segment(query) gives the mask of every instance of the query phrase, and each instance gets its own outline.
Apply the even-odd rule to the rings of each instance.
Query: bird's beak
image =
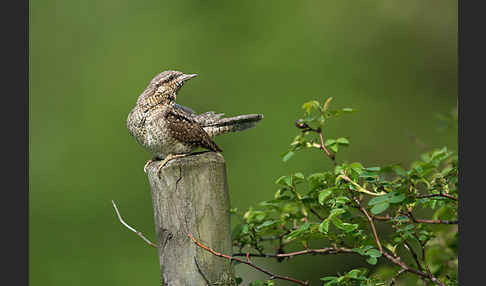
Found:
[[[181,76],[178,79],[179,81],[184,82],[188,80],[197,76],[197,74],[185,74]]]

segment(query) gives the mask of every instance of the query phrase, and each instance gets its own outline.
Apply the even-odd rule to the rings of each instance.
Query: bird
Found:
[[[198,114],[190,108],[176,103],[177,94],[183,85],[189,80],[197,76],[197,74],[185,74],[179,71],[167,70],[157,74],[139,96],[135,105],[128,115],[126,125],[130,133],[141,146],[152,154],[152,159],[148,160],[144,167],[144,172],[147,173],[147,168],[150,163],[161,160],[157,171],[159,175],[161,169],[171,160],[189,155],[198,148],[202,148],[216,152],[222,152],[221,148],[213,141],[213,137],[223,134],[245,130],[256,126],[263,118],[263,114],[249,114],[230,117],[223,117],[224,113],[216,113],[212,111]]]

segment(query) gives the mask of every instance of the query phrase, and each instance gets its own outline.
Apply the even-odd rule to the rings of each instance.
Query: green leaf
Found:
[[[344,145],[349,145],[350,142],[349,141],[347,138],[341,137],[342,138],[339,138],[335,141],[339,144]]]
[[[328,196],[332,194],[332,193],[331,189],[326,189],[322,191],[319,194],[319,195],[318,199],[320,204],[323,205]]]
[[[336,198],[335,201],[336,203],[341,204],[345,204],[351,201],[348,197],[342,196],[340,196]]]
[[[346,232],[350,232],[353,231],[358,228],[358,224],[352,224],[344,222],[343,222],[338,218],[333,216],[332,221],[336,227]]]
[[[350,108],[342,108],[341,110],[344,112],[349,113],[357,111],[356,109]]]
[[[348,166],[356,172],[356,173],[360,174],[362,173],[364,168],[362,164],[358,162],[354,162],[352,163]]]
[[[371,257],[381,257],[382,255],[380,251],[376,249],[369,249],[365,254]]]
[[[376,215],[377,214],[379,214],[385,211],[391,205],[387,202],[383,202],[375,205],[371,208],[371,212]]]
[[[334,170],[334,174],[336,175],[340,174],[341,171],[344,171],[344,167],[341,165],[337,165]],[[337,184],[336,182],[335,184]]]
[[[343,222],[337,217],[334,217],[330,218],[330,219],[337,228],[342,229],[343,227]]]
[[[323,281],[329,281],[336,280],[340,277],[332,276],[326,276],[328,277],[323,277],[319,279]]]
[[[366,262],[372,265],[375,265],[377,262],[377,258],[375,257],[369,257],[367,260],[366,258]]]
[[[323,233],[327,233],[329,230],[329,219],[325,218],[327,219],[324,219],[322,223],[320,224],[318,229],[319,231],[319,232]]]
[[[406,197],[404,194],[391,193],[389,201],[391,203],[399,203],[403,201]]]
[[[310,223],[308,222],[306,222],[303,224],[297,229],[288,234],[286,238],[290,240],[294,239],[300,236],[304,233],[310,228]]]
[[[306,180],[305,179],[304,175],[300,172],[296,173],[295,172],[294,177],[302,180]]]
[[[370,206],[383,203],[388,201],[390,199],[388,195],[381,195],[383,196],[379,196],[375,197],[368,202],[369,207]]]
[[[415,225],[411,224],[408,225],[404,227],[406,228],[403,229],[407,230],[411,230],[415,228]]]
[[[286,176],[282,176],[278,178],[275,182],[275,184],[279,184],[284,185],[284,181],[285,177],[288,177]]]
[[[306,113],[310,113],[311,112],[313,108],[319,108],[320,106],[319,102],[314,100],[312,101],[307,102],[302,105],[302,109],[304,109]]]
[[[253,210],[248,213],[247,220],[248,223],[255,222],[255,221],[258,222],[262,221],[265,217],[266,215],[263,211],[259,211]]]
[[[409,220],[409,218],[407,216],[401,215],[399,216],[398,216],[392,219],[393,221],[400,222],[404,222]]]
[[[369,168],[365,168],[365,170],[373,172],[378,172],[382,169],[379,167],[367,167]]]
[[[327,147],[335,153],[339,152],[338,151],[338,144],[333,144]]]
[[[326,139],[324,143],[324,145],[327,147],[328,146],[336,143],[336,140],[334,139]]]
[[[397,166],[393,166],[393,169],[396,174],[400,176],[406,176],[407,174],[407,173],[401,166],[395,165]]]
[[[278,223],[278,221],[270,220],[268,221],[266,221],[256,227],[256,230],[259,231],[264,228],[274,225]]]
[[[289,160],[290,160],[291,156],[292,158],[295,153],[295,152],[292,151],[289,151],[283,155],[282,161],[285,162]]]
[[[353,278],[358,278],[358,277],[361,273],[361,271],[357,269],[352,269],[354,270],[349,271],[347,275],[348,277]]]
[[[346,212],[346,210],[342,208],[336,208],[332,209],[330,213],[329,218],[330,219],[335,216],[338,216]]]
[[[276,180],[275,183],[277,184],[290,186],[290,187],[292,186],[291,181],[291,177],[289,176],[282,176]]]
[[[329,97],[325,102],[322,109],[323,112],[327,111],[330,103],[333,99],[333,97]]]
[[[240,236],[239,235],[242,231],[242,226],[243,225],[239,224],[234,227],[231,235],[233,241],[236,237]]]

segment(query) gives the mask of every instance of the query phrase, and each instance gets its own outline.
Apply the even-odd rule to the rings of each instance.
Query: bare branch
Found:
[[[457,201],[458,199],[455,197],[451,195],[444,193],[441,193],[439,194],[420,195],[416,197],[418,198],[429,198],[442,197]]]
[[[320,220],[322,221],[324,218],[314,209],[310,207],[309,208],[311,212],[312,213]]]
[[[329,248],[315,249],[308,249],[300,251],[285,253],[270,254],[262,253],[233,253],[233,257],[239,256],[243,256],[271,258],[289,258],[302,255],[311,254],[316,254],[325,255],[329,254],[348,253],[356,253],[352,249],[346,248],[341,248],[327,247]]]
[[[343,178],[346,181],[350,183],[358,189],[355,191],[359,192],[374,196],[380,196],[385,194],[387,193],[383,192],[377,193],[371,192],[361,186],[350,178],[342,171],[341,170],[341,174],[339,177]]]
[[[208,286],[211,286],[211,282],[208,280],[206,276],[202,271],[200,267],[196,257],[194,257],[194,261],[199,273],[200,273],[203,278]]]
[[[140,237],[148,244],[155,248],[158,248],[158,246],[149,240],[140,232],[128,225],[122,218],[114,201],[112,199],[112,203],[119,220],[122,224],[123,225],[130,230],[135,233]]]
[[[400,269],[397,273],[392,279],[390,285],[391,286],[395,285],[396,281],[401,274],[407,271],[404,269]]]
[[[327,156],[336,164],[335,158],[335,154],[330,153],[325,146],[323,138],[322,132],[319,127],[319,129],[315,132],[318,132],[320,137],[321,147],[321,149],[325,151]]]
[[[413,249],[411,245],[409,243],[405,241],[404,247],[411,253],[417,265],[418,269],[422,271],[423,269],[419,261],[418,257],[416,253]]]
[[[247,256],[247,260],[240,259],[236,257],[234,257],[217,252],[211,248],[202,244],[202,243],[195,239],[193,235],[189,232],[186,225],[183,226],[186,228],[186,234],[196,245],[216,256],[228,259],[231,261],[234,260],[244,264],[246,264],[270,276],[270,279],[277,279],[289,281],[293,282],[300,285],[308,286],[310,282],[306,281],[302,281],[289,277],[276,274],[273,273],[256,265],[249,260],[250,255],[244,254],[244,256]]]
[[[458,220],[441,220],[421,219],[415,219],[413,216],[412,220],[413,222],[418,223],[437,224],[458,224]],[[384,216],[372,216],[373,218],[377,220],[386,221],[392,220],[395,218],[388,215]]]
[[[394,257],[385,251],[382,247],[375,227],[373,219],[368,213],[365,208],[361,205],[358,199],[354,198],[354,200],[357,204],[362,213],[366,216],[369,222],[371,228],[378,248],[382,255],[390,261],[400,267],[404,270],[415,274],[421,277],[429,279],[433,282],[441,286],[445,286],[445,284],[429,273],[425,273],[422,271],[415,269],[409,267],[408,265],[401,261],[400,257]]]

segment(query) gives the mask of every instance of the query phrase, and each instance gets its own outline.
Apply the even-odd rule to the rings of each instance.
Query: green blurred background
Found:
[[[339,160],[360,161],[367,165],[402,162],[407,165],[423,151],[443,145],[457,149],[457,134],[437,131],[436,113],[449,113],[457,104],[457,0],[440,0],[244,1],[129,1],[98,0],[69,1],[39,0],[30,2],[30,119],[29,271],[31,285],[160,285],[157,252],[117,222],[110,200],[115,200],[128,223],[153,239],[154,231],[151,200],[148,181],[142,169],[150,155],[138,146],[125,127],[125,121],[138,96],[156,73],[169,69],[200,74],[182,88],[177,101],[199,112],[212,110],[230,115],[261,112],[266,116],[257,128],[236,134],[221,136],[215,141],[224,149],[232,207],[244,209],[262,200],[271,199],[276,189],[274,182],[279,176],[300,170],[307,174],[332,167],[328,159],[317,151],[303,152],[284,164],[280,157],[298,131],[294,126],[304,101],[334,97],[333,107],[355,107],[359,112],[330,122],[326,134],[330,137],[347,136],[352,144],[337,155]],[[319,277],[349,270],[365,262],[357,256],[297,257],[282,264],[257,260],[276,272],[302,279],[310,278],[314,285],[320,285]],[[237,272],[245,282],[266,277],[242,265],[237,265]],[[291,285],[278,280],[276,285]]]

